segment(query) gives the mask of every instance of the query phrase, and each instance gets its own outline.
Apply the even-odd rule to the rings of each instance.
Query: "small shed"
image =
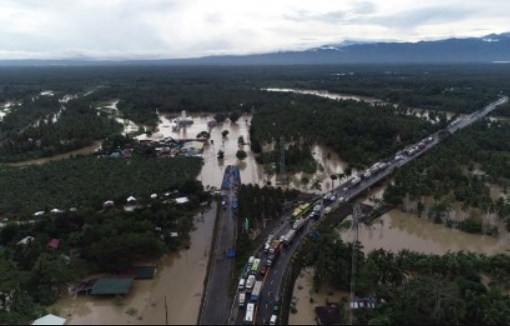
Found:
[[[20,244],[26,245],[33,242],[35,239],[35,238],[31,236],[28,236],[24,238],[18,242],[18,246]]]
[[[35,320],[32,324],[33,325],[64,325],[66,321],[66,319],[50,314]]]
[[[53,249],[57,250],[59,249],[60,241],[59,239],[54,239],[56,238],[52,239],[48,242],[48,247],[49,247]]]
[[[189,202],[189,201],[188,197],[178,197],[180,198],[175,198],[175,202],[178,204],[184,204]]]
[[[123,295],[128,293],[135,278],[131,277],[132,278],[105,278],[97,280],[91,292],[91,295]]]
[[[114,207],[114,202],[112,200],[108,200],[103,203],[103,207],[108,208]]]

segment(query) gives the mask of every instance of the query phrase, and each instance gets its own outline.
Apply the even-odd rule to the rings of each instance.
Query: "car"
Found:
[[[330,201],[332,202],[336,201],[336,198],[338,198],[334,195],[330,197]]]
[[[273,312],[275,315],[278,314],[278,313],[280,309],[280,308],[279,304],[275,304],[273,308]]]
[[[267,271],[268,267],[267,265],[263,265],[260,270],[260,274],[263,275],[265,275]]]
[[[329,206],[324,209],[324,214],[326,215],[330,213],[331,211],[331,206],[330,208]]]
[[[345,198],[343,197],[341,197],[338,199],[340,203],[341,203],[345,201]]]

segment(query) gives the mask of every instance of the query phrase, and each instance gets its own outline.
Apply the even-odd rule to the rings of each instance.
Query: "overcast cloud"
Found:
[[[345,40],[385,40],[414,41],[453,37],[479,36],[510,31],[509,20],[510,0],[430,0],[421,2],[398,0],[259,0],[82,0],[0,0],[0,59],[50,58],[86,58],[109,59],[144,58],[180,58],[219,54],[244,54],[283,50],[299,50],[326,44],[340,43]]]

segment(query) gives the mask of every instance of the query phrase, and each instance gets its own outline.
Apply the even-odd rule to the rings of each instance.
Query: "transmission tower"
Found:
[[[280,164],[279,175],[279,179],[277,176],[277,184],[280,185],[287,185],[287,179],[285,165],[285,141],[283,136],[281,136],[280,139],[280,159],[279,166]]]
[[[353,235],[352,254],[352,263],[351,278],[350,301],[350,305],[354,302],[356,275],[357,269],[358,243],[359,245],[358,238],[359,234],[358,227],[358,223],[361,218],[361,214],[362,214],[360,205],[357,203],[355,203],[353,209],[353,216],[352,231]],[[349,308],[349,313],[350,325],[353,325],[353,308],[351,305]]]

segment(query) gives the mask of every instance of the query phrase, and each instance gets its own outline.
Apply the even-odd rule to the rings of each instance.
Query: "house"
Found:
[[[35,238],[31,236],[28,236],[24,238],[17,243],[18,245],[21,244],[26,245],[32,243],[35,239]]]
[[[50,211],[50,212],[54,214],[57,214],[64,213],[64,210],[61,210],[57,208],[55,208]]]
[[[131,196],[130,195],[127,199],[127,203],[132,204],[136,203],[136,201],[137,201],[135,197]]]
[[[175,202],[178,204],[184,204],[189,202],[189,201],[188,197],[178,197],[180,198],[175,198]]]
[[[341,321],[340,310],[338,304],[331,303],[325,306],[319,306],[315,307],[316,321],[318,325],[340,325]]]
[[[57,250],[59,249],[60,241],[61,240],[57,239],[54,238],[52,239],[48,242],[48,247],[53,248],[51,249]]]
[[[151,199],[157,199],[158,195],[154,193],[155,194],[151,194],[151,197],[150,195]]]
[[[109,201],[105,201],[103,204],[103,207],[106,208],[113,208],[115,206],[113,201],[111,200],[107,200]]]
[[[371,309],[375,308],[377,304],[377,300],[373,297],[361,297],[363,298],[356,297],[353,302],[350,302],[350,308],[353,309],[363,309],[361,308],[367,309]]]
[[[50,314],[47,315],[36,320],[31,324],[33,325],[64,325],[66,321],[66,319]]]
[[[45,211],[38,211],[34,213],[34,216],[41,216],[45,214]]]

